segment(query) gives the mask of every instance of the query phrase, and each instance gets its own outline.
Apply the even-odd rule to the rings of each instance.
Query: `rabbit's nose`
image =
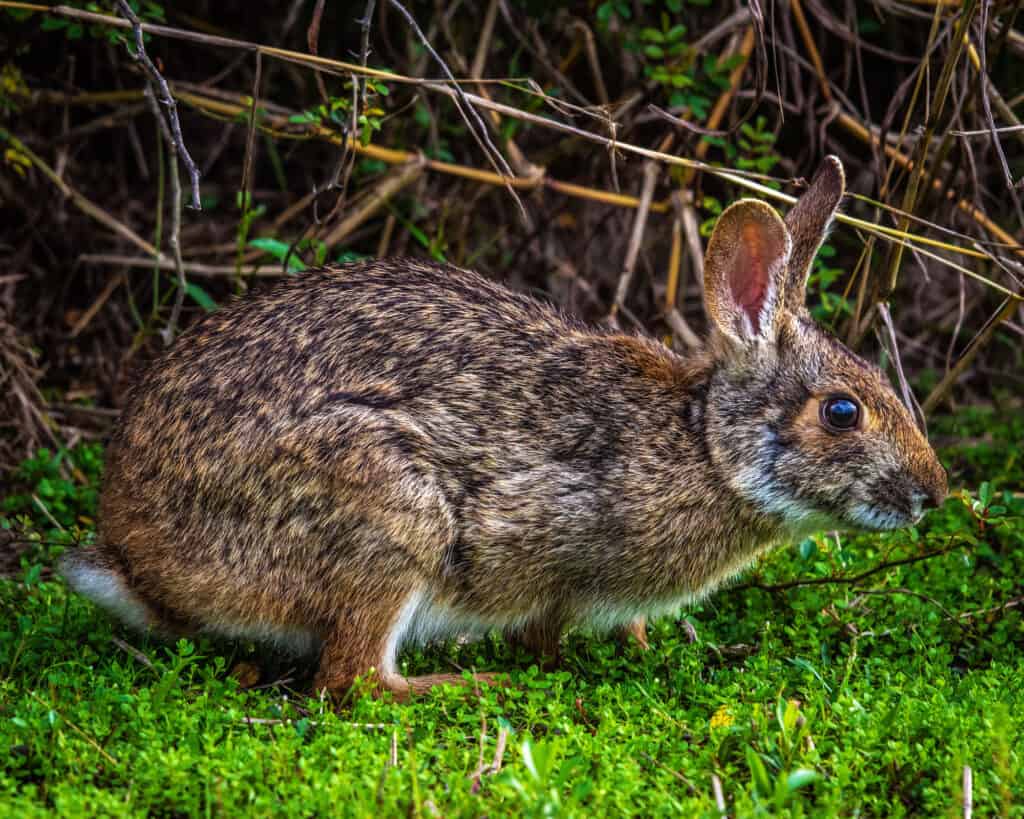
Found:
[[[948,493],[948,485],[946,471],[936,462],[925,479],[921,482],[920,493],[921,498],[924,502],[924,508],[939,508],[944,502]]]

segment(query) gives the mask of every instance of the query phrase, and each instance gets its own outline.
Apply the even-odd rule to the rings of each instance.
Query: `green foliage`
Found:
[[[236,195],[236,206],[240,212],[240,217],[236,227],[236,275],[240,275],[244,252],[247,245],[249,233],[254,222],[266,213],[266,205],[253,206],[251,194],[247,191],[239,191]]]
[[[289,118],[290,122],[301,125],[316,124],[326,125],[331,124],[346,132],[351,129],[353,105],[358,103],[353,98],[353,82],[350,78],[345,84],[346,94],[331,98],[326,102]],[[373,104],[375,96],[386,97],[390,92],[386,84],[372,78],[364,78],[367,103],[366,107],[359,105],[359,113],[356,120],[360,141],[364,147],[372,141],[373,134],[381,129],[385,111]]]
[[[743,170],[750,170],[765,174],[769,174],[778,162],[779,158],[774,145],[776,136],[773,132],[767,129],[767,120],[762,116],[758,116],[755,120],[744,123],[740,128],[740,135],[736,142],[741,151],[736,158],[736,167]]]
[[[30,93],[20,69],[13,63],[7,62],[0,69],[0,114],[5,116],[19,111],[21,107],[30,98]],[[26,159],[20,166],[25,167],[28,163]],[[13,149],[8,149],[10,155]]]
[[[290,659],[280,677],[299,679],[260,690],[243,690],[230,671],[252,648],[183,640],[166,646],[123,630],[48,572],[56,548],[23,554],[20,568],[0,586],[0,801],[14,815],[410,815],[718,815],[710,780],[719,777],[730,816],[946,815],[957,811],[962,765],[973,768],[977,814],[1024,817],[1024,633],[1019,578],[1024,575],[1024,471],[1017,447],[1024,434],[1024,416],[971,410],[933,424],[933,437],[956,444],[942,454],[960,491],[918,528],[877,535],[819,535],[769,555],[737,586],[690,607],[684,619],[652,623],[647,654],[586,633],[569,635],[561,670],[545,674],[498,639],[407,654],[401,662],[406,674],[459,668],[512,671],[513,689],[442,689],[407,706],[357,693],[339,712],[300,694],[309,684]],[[91,443],[61,454],[43,451],[23,465],[4,504],[4,525],[36,539],[83,537],[95,513],[100,449]],[[490,768],[502,731],[508,744],[499,772]],[[879,570],[858,582],[806,584],[832,577],[852,578]],[[62,534],[31,499],[42,495]],[[134,656],[111,642],[116,636],[140,652]]]
[[[305,270],[306,266],[299,256],[294,252],[289,244],[277,239],[266,237],[249,240],[248,246],[263,250],[277,260],[283,262],[288,259],[288,273]]]
[[[61,527],[68,529],[81,525],[90,526],[94,521],[97,499],[97,483],[102,465],[102,449],[98,443],[79,444],[71,451],[63,449],[54,452],[46,448],[40,449],[34,457],[24,461],[14,475],[14,490],[0,501],[1,523],[15,516],[39,516],[44,528]]]
[[[808,283],[808,299],[813,317],[820,322],[834,324],[839,318],[852,314],[852,307],[848,299],[835,290],[846,285],[844,278],[848,271],[841,267],[831,266],[838,262],[836,248],[832,245],[826,242],[820,248],[814,261]]]
[[[217,309],[217,303],[204,288],[194,282],[187,282],[185,288],[186,294],[202,308],[205,312],[211,312]]]
[[[99,24],[88,25],[76,19],[46,14],[38,16],[40,30],[50,32],[63,32],[67,40],[78,40],[87,35],[95,39],[104,39],[115,45],[127,44],[131,38],[130,30],[115,28]],[[129,0],[129,5],[141,21],[148,23],[166,23],[166,17],[163,5],[149,1]],[[71,0],[63,5],[98,14],[111,14],[110,5],[78,0]],[[27,9],[12,8],[4,10],[8,16],[20,22],[36,18],[37,12]],[[149,35],[144,35],[145,39],[149,39]]]
[[[596,18],[599,24],[606,27],[615,19],[627,21],[633,18],[632,4],[626,0],[605,0],[597,5]],[[705,6],[710,5],[711,0],[686,0],[685,5],[683,0],[640,0],[640,5],[656,12],[677,14],[682,12],[684,5],[699,6]]]

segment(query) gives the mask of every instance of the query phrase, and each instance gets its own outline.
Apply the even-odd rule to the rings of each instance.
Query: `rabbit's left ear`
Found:
[[[733,204],[721,214],[710,239],[704,261],[705,305],[708,315],[726,337],[741,344],[749,344],[757,340],[774,341],[776,319],[782,307],[784,283],[791,247],[790,235],[782,220],[772,207],[759,200],[745,199]]]
[[[808,188],[786,215],[785,223],[792,238],[793,246],[789,262],[787,279],[784,289],[786,306],[795,313],[804,310],[807,283],[814,258],[824,240],[845,190],[845,176],[841,161],[836,156],[828,155],[818,169]]]

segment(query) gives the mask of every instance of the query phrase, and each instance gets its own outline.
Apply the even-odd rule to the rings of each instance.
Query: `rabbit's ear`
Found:
[[[845,177],[842,164],[837,157],[831,155],[826,157],[813,178],[808,188],[786,215],[785,222],[793,240],[793,248],[790,260],[784,298],[788,308],[796,312],[804,309],[807,282],[815,255],[825,238],[845,189]]]
[[[781,308],[782,293],[791,246],[790,236],[783,222],[774,209],[762,201],[745,199],[733,204],[722,213],[711,236],[705,258],[705,304],[708,315],[725,335],[738,342],[747,343],[758,338],[773,340],[776,316]]]

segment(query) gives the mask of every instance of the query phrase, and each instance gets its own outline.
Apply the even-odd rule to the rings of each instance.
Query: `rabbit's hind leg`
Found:
[[[414,695],[424,694],[437,685],[471,685],[476,682],[495,682],[493,674],[476,674],[471,682],[456,674],[438,674],[407,678],[397,670],[397,656],[399,648],[413,633],[417,625],[417,616],[422,617],[430,610],[423,593],[420,589],[403,594],[378,593],[362,607],[350,604],[345,607],[325,637],[318,671],[314,681],[314,691],[326,690],[336,696],[343,696],[358,678],[368,678],[375,672],[374,683],[380,690],[390,691],[397,700],[405,700]]]

